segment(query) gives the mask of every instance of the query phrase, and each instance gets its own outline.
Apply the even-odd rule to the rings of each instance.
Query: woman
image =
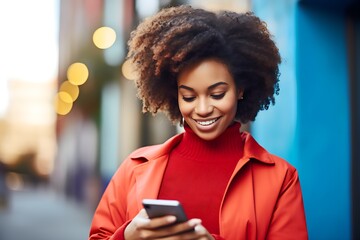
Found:
[[[241,123],[254,121],[258,112],[274,104],[274,94],[278,94],[278,66],[281,61],[278,51],[264,23],[251,13],[220,12],[216,13],[185,6],[164,9],[141,23],[130,37],[128,58],[136,65],[138,94],[143,102],[143,110],[154,114],[160,111],[164,112],[174,124],[179,122],[185,127],[185,132],[175,136],[163,144],[141,148],[130,154],[121,165],[110,182],[96,210],[88,239],[226,239],[308,239],[301,190],[297,170],[284,160],[267,152],[247,132],[240,132]],[[141,203],[144,198],[175,199],[181,202],[190,221],[173,225],[176,220],[173,215],[149,219]]]

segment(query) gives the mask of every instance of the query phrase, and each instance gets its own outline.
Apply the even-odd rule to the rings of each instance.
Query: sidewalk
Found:
[[[73,201],[68,200],[63,196],[49,189],[41,188],[37,189],[27,189],[20,191],[14,191],[10,192],[9,205],[7,209],[0,209],[0,240],[21,240],[25,239],[30,240],[86,240],[88,236],[89,228],[91,222],[92,214],[88,209]]]

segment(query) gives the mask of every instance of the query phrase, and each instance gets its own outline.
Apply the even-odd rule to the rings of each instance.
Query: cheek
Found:
[[[191,106],[190,105],[190,104],[179,103],[179,108],[182,115],[182,116],[186,116],[191,114],[192,110]]]
[[[224,99],[225,101],[222,102],[222,104],[221,108],[224,113],[228,113],[235,114],[237,110],[237,103],[238,101],[236,97],[234,96],[230,97],[232,98]]]
[[[236,113],[237,109],[237,105],[235,104],[228,104],[222,107],[224,108],[221,109],[223,113],[223,114],[230,115],[231,115],[232,118]]]

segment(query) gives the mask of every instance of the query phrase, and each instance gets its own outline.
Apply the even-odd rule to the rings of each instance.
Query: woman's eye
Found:
[[[195,98],[196,97],[186,97],[184,96],[182,97],[184,101],[189,102],[193,101]]]
[[[225,93],[226,92],[219,94],[212,94],[211,97],[215,99],[222,99],[224,97]]]

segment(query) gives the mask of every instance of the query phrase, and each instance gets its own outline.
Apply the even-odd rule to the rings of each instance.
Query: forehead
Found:
[[[218,60],[214,59],[206,59],[195,64],[189,66],[182,70],[178,78],[178,86],[183,85],[198,85],[211,85],[217,82],[224,82],[230,85],[234,85],[234,79],[230,73],[228,68],[225,64]]]

